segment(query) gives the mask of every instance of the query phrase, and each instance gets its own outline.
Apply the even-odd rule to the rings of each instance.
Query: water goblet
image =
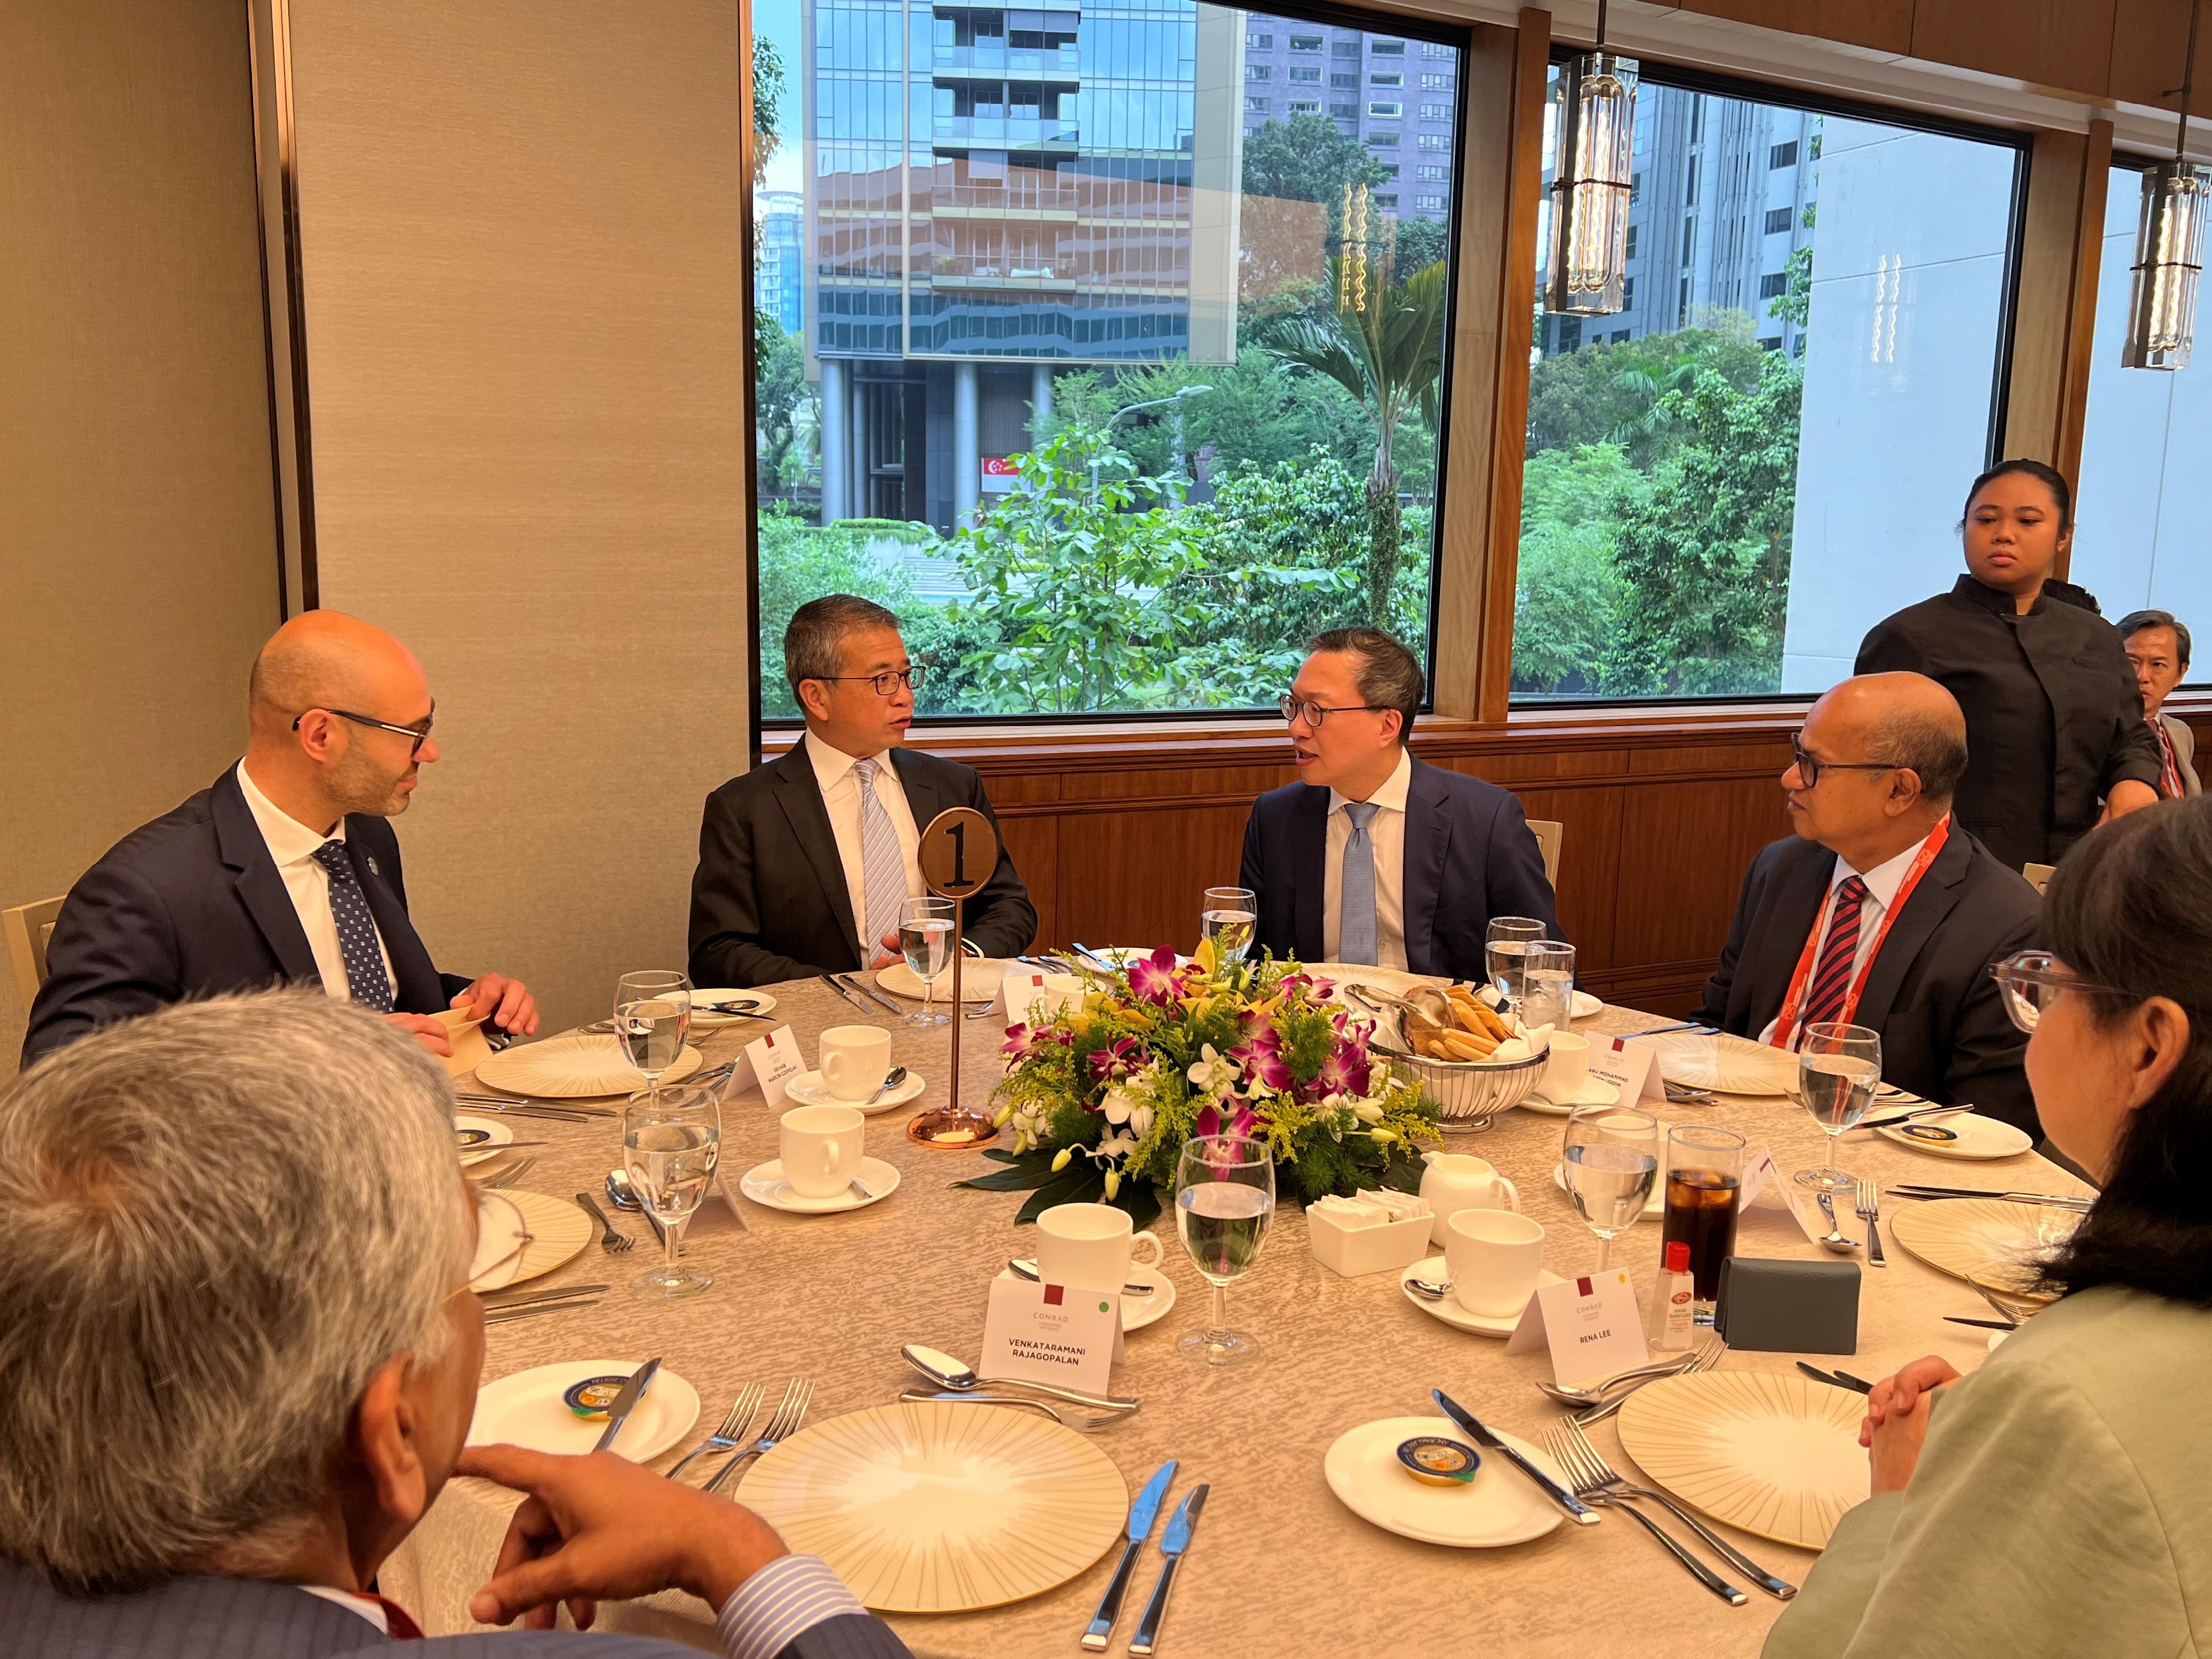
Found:
[[[1534,918],[1507,916],[1492,918],[1486,929],[1486,969],[1508,1012],[1518,1017],[1524,993],[1528,956],[1534,946],[1550,931],[1546,923]]]
[[[949,1024],[949,1017],[933,1011],[934,983],[951,963],[954,925],[953,903],[949,900],[931,896],[903,899],[899,912],[899,939],[905,963],[926,986],[922,1011],[907,1016],[907,1024],[927,1027]]]
[[[1826,1167],[1797,1172],[1793,1178],[1799,1184],[1835,1194],[1855,1194],[1855,1181],[1838,1168],[1836,1152],[1838,1138],[1857,1124],[1870,1106],[1881,1085],[1881,1045],[1878,1030],[1838,1022],[1817,1022],[1806,1025],[1799,1042],[1798,1098],[1827,1136]]]
[[[1210,887],[1205,890],[1201,916],[1201,937],[1213,943],[1217,963],[1224,968],[1243,963],[1252,945],[1256,928],[1257,909],[1256,896],[1252,890],[1237,887]]]
[[[1613,1238],[1637,1224],[1657,1181],[1660,1145],[1657,1121],[1650,1113],[1615,1106],[1589,1106],[1570,1113],[1564,1139],[1563,1178],[1572,1206],[1601,1241],[1598,1270],[1608,1268]]]
[[[1276,1196],[1272,1153],[1264,1141],[1232,1134],[1200,1135],[1184,1142],[1175,1175],[1175,1206],[1179,1235],[1194,1265],[1212,1287],[1211,1313],[1206,1329],[1182,1336],[1176,1344],[1178,1352],[1202,1358],[1212,1367],[1249,1359],[1259,1348],[1255,1337],[1227,1328],[1226,1287],[1252,1267],[1268,1231]]]
[[[622,975],[614,1000],[613,1032],[628,1063],[647,1079],[647,1092],[658,1091],[659,1078],[683,1054],[690,1024],[692,988],[686,975],[673,970],[642,970]]]
[[[721,1131],[717,1087],[681,1085],[630,1096],[623,1115],[623,1166],[640,1202],[662,1225],[665,1255],[661,1266],[635,1279],[636,1287],[672,1298],[696,1295],[712,1285],[711,1276],[684,1268],[678,1261],[682,1234],[710,1188],[718,1161]]]

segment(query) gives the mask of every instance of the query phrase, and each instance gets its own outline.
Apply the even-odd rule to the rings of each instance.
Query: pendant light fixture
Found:
[[[1634,98],[1639,64],[1606,51],[1606,0],[1599,0],[1596,49],[1570,60],[1559,77],[1547,308],[1577,316],[1618,313],[1626,308],[1626,235],[1632,185]]]
[[[2187,366],[2191,353],[2208,197],[2212,197],[2212,172],[2185,158],[2201,0],[2192,0],[2174,158],[2145,172],[2123,365],[2130,368],[2176,371]]]

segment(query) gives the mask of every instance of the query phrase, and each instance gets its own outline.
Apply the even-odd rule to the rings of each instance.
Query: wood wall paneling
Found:
[[[2014,363],[2007,408],[2004,454],[2045,460],[2070,477],[2078,476],[2094,334],[2102,233],[2111,154],[2112,123],[2098,119],[2083,134],[2042,131],[2034,136],[2022,240],[2038,256],[2022,260],[2014,319]]]
[[[1681,0],[1681,10],[1902,55],[1911,50],[1914,0]]]
[[[1627,790],[1620,830],[1620,860],[1629,876],[1620,884],[1614,931],[1615,968],[1651,973],[1662,969],[1700,981],[1717,959],[1746,870],[1759,848],[1790,833],[1779,785],[1770,776],[1659,784]]]
[[[2106,95],[2110,80],[2117,0],[1914,0],[1911,56],[1935,63],[1978,70],[2060,91],[2095,98]]]
[[[2176,111],[2190,22],[2191,0],[2117,0],[2108,86],[2112,100]],[[2198,27],[2192,108],[2197,118],[2212,114],[2212,21]]]

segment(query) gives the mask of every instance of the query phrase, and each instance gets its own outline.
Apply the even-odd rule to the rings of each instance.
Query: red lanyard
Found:
[[[1948,814],[1929,833],[1887,907],[1863,963],[1848,987],[1838,1019],[1850,1024],[1886,938],[1899,913],[1948,840]],[[1817,911],[1774,1027],[1771,1046],[1787,1048],[1799,1018],[1807,986],[1821,942],[1822,923],[1833,907],[1824,905]]]
[[[2162,757],[2161,778],[2161,793],[2172,799],[2182,799],[2185,793],[2180,779],[2177,756],[2170,736],[2160,718],[2154,717],[2151,723],[2160,746]]]

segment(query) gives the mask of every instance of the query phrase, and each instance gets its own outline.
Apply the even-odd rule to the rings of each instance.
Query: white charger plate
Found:
[[[1742,1530],[1801,1547],[1822,1550],[1844,1512],[1868,1496],[1868,1459],[1856,1440],[1865,1404],[1861,1395],[1790,1373],[1713,1371],[1663,1378],[1632,1393],[1618,1417],[1621,1443],[1627,1454],[1652,1481],[1696,1508]]]
[[[1425,1312],[1457,1328],[1488,1337],[1510,1337],[1526,1310],[1526,1304],[1509,1316],[1499,1317],[1476,1315],[1467,1310],[1449,1291],[1440,1300],[1431,1300],[1414,1291],[1407,1281],[1416,1278],[1432,1283],[1449,1281],[1447,1256],[1437,1253],[1402,1270],[1399,1282],[1405,1298]],[[1539,1274],[1536,1289],[1563,1282],[1560,1275],[1543,1268]]]
[[[1582,1087],[1574,1097],[1556,1102],[1540,1089],[1525,1097],[1517,1103],[1520,1108],[1540,1115],[1564,1116],[1583,1106],[1605,1106],[1619,1103],[1619,1088],[1601,1079],[1586,1076]]]
[[[905,1079],[867,1107],[837,1096],[825,1085],[818,1070],[804,1071],[787,1085],[787,1097],[802,1105],[848,1106],[870,1115],[887,1112],[915,1100],[927,1088],[926,1079],[910,1068]]]
[[[489,1138],[471,1150],[464,1148],[459,1154],[459,1162],[464,1168],[480,1164],[496,1156],[500,1149],[514,1140],[514,1132],[507,1123],[477,1115],[457,1115],[454,1120],[456,1130],[476,1130],[486,1132]]]
[[[468,1287],[479,1293],[504,1288],[514,1281],[533,1237],[520,1206],[504,1193],[479,1188],[477,1193],[478,1227],[476,1248],[469,1269]]]
[[[1125,1292],[1121,1297],[1122,1328],[1126,1334],[1140,1330],[1160,1321],[1175,1305],[1177,1293],[1174,1282],[1157,1266],[1131,1263],[1127,1283],[1150,1285],[1151,1293],[1140,1297]],[[1002,1269],[996,1277],[1003,1280],[1018,1277],[1010,1267]]]
[[[1370,1422],[1348,1431],[1331,1444],[1324,1456],[1324,1475],[1334,1494],[1357,1516],[1389,1532],[1420,1541],[1456,1547],[1492,1547],[1522,1543],[1550,1533],[1561,1523],[1565,1514],[1526,1476],[1499,1453],[1469,1446],[1481,1460],[1474,1480],[1464,1486],[1439,1487],[1413,1480],[1398,1461],[1395,1448],[1407,1439],[1428,1434],[1470,1444],[1463,1431],[1446,1418],[1400,1417]],[[1498,1435],[1563,1486],[1572,1482],[1547,1454],[1515,1435]]]
[[[1978,1281],[1997,1288],[2024,1287],[2034,1278],[2034,1262],[2068,1238],[2082,1218],[2076,1212],[2054,1206],[1977,1198],[1916,1200],[1899,1205],[1889,1218],[1894,1242],[1916,1257],[1942,1272],[1971,1282]]]
[[[520,1095],[562,1098],[624,1096],[646,1089],[646,1078],[629,1064],[614,1035],[576,1030],[515,1046],[493,1054],[477,1067],[477,1080],[489,1088]],[[687,1044],[659,1079],[663,1084],[676,1084],[699,1068],[702,1059],[698,1049]]]
[[[901,1183],[897,1167],[877,1158],[863,1157],[858,1176],[875,1196],[865,1199],[848,1187],[825,1199],[800,1196],[787,1181],[780,1158],[768,1161],[748,1170],[740,1180],[740,1190],[745,1197],[765,1206],[790,1212],[812,1214],[841,1212],[866,1207],[889,1195]]]
[[[965,1004],[988,1002],[994,998],[1009,964],[1001,959],[969,958],[962,965],[962,1001]],[[886,993],[919,1003],[923,1000],[927,988],[924,981],[902,961],[876,971],[874,982]],[[951,971],[949,965],[939,980],[934,1000],[949,1005],[951,994]]]
[[[1919,1140],[1900,1132],[1907,1126],[1899,1125],[1878,1128],[1875,1133],[1913,1151],[1943,1158],[1984,1161],[2008,1158],[2030,1150],[2033,1144],[2032,1137],[2011,1124],[1970,1112],[1926,1120],[1931,1124],[1951,1130],[1960,1137],[1956,1142],[1937,1143]]]
[[[708,988],[693,989],[691,1023],[695,1028],[709,1029],[748,1023],[738,1014],[705,1011],[701,1005],[710,1003],[739,1003],[758,1015],[772,1012],[777,1005],[774,997],[755,990],[729,988]]]
[[[550,1454],[579,1455],[589,1453],[605,1430],[605,1420],[580,1419],[568,1408],[562,1396],[574,1383],[594,1377],[633,1374],[644,1361],[634,1358],[572,1361],[532,1368],[495,1381],[480,1389],[465,1443],[474,1446],[507,1443]],[[696,1387],[663,1365],[632,1412],[611,1449],[635,1462],[646,1463],[672,1448],[687,1434],[700,1416],[701,1401]]]

